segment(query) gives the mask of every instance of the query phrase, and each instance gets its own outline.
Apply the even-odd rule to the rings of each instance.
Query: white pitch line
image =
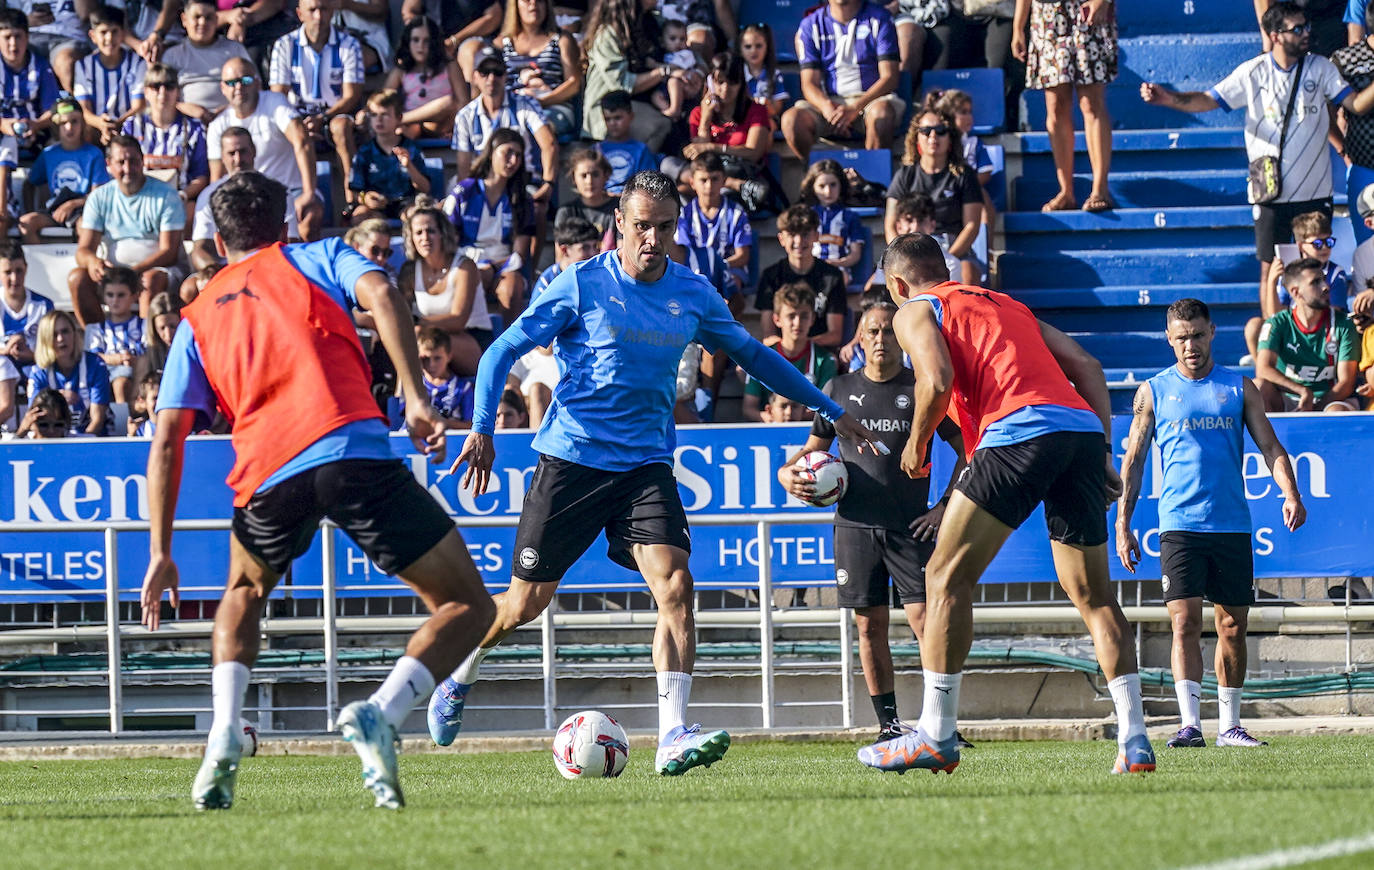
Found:
[[[1361,836],[1335,840],[1319,845],[1297,847],[1185,868],[1183,870],[1271,870],[1297,866],[1331,858],[1358,854],[1374,850],[1374,832]]]

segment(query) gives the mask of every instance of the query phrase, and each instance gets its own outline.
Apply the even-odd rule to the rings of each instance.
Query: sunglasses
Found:
[[[941,124],[934,126],[921,126],[917,128],[918,134],[922,136],[943,136],[948,134],[950,129],[947,125]]]
[[[492,67],[480,67],[475,71],[477,75],[485,77],[494,76],[500,76],[504,75],[506,71],[504,69]]]
[[[144,86],[145,90],[170,90],[175,89],[179,86],[177,82],[173,82],[169,81],[165,82],[145,82]]]
[[[240,77],[221,80],[221,84],[227,87],[242,86],[246,87],[255,83],[256,77],[252,75],[245,75]]]
[[[1278,33],[1292,33],[1296,35],[1304,35],[1311,32],[1311,27],[1310,23],[1302,23],[1287,29],[1278,31]]]
[[[1337,241],[1335,237],[1318,238],[1309,240],[1305,243],[1310,245],[1317,250],[1321,250],[1325,248],[1334,249]]]
[[[389,260],[392,254],[392,249],[389,247],[370,247],[367,252],[367,256],[371,259],[378,260]]]

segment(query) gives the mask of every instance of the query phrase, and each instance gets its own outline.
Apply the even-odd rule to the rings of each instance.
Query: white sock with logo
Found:
[[[242,715],[243,699],[249,682],[250,670],[247,665],[234,661],[216,664],[212,670],[212,699],[213,717],[211,731],[227,727],[237,733]]]
[[[1191,680],[1175,681],[1176,695],[1179,707],[1182,727],[1189,727],[1200,728],[1200,682]]]
[[[454,681],[467,686],[474,684],[477,680],[481,664],[494,647],[484,648],[479,645],[468,656],[453,672],[451,676]]]
[[[923,669],[924,694],[922,711],[919,720],[919,728],[928,737],[936,741],[946,741],[952,737],[957,727],[957,712],[962,673],[945,674]]]
[[[1232,728],[1240,726],[1240,706],[1243,689],[1239,687],[1218,686],[1218,703],[1219,733],[1224,733]]]
[[[658,706],[659,714],[659,739],[660,743],[676,727],[685,725],[685,721],[692,683],[692,675],[686,673],[665,671],[657,673]]]
[[[1138,673],[1120,675],[1107,684],[1114,702],[1118,724],[1118,735],[1119,745],[1124,747],[1131,738],[1146,733],[1140,677]]]
[[[435,686],[435,679],[427,667],[411,656],[402,656],[396,663],[392,671],[368,700],[380,707],[384,718],[398,729],[421,698],[428,698]]]

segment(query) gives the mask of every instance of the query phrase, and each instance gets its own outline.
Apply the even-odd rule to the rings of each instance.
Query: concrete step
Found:
[[[1162,310],[1175,301],[1185,298],[1198,298],[1214,310],[1229,307],[1243,307],[1247,309],[1257,304],[1257,289],[1254,282],[1235,283],[1181,284],[1174,283],[1154,286],[1102,287],[1060,289],[1025,289],[1016,291],[1015,297],[1036,312],[1057,309],[1098,309],[1105,318],[1114,315],[1115,311],[1125,307],[1150,306]]]
[[[1175,282],[1184,284],[1235,283],[1258,280],[1258,266],[1253,246],[1236,245],[1193,249],[1140,249],[1129,251],[1072,250],[1057,252],[1031,252],[1009,251],[1001,255],[998,264],[1001,286],[1014,293],[1018,289],[1109,286],[1132,287],[1151,286]]]
[[[1239,32],[1255,27],[1256,19],[1252,0],[1172,0],[1162,3],[1138,0],[1116,4],[1116,15],[1120,37],[1134,37],[1154,35]]]
[[[1139,367],[1161,369],[1175,362],[1172,351],[1159,332],[1107,332],[1096,331],[1092,332],[1069,332],[1071,336],[1106,367]],[[1219,326],[1213,344],[1213,353],[1218,360],[1235,360],[1246,352],[1242,326]]]
[[[1075,210],[1049,213],[1016,212],[1003,215],[1003,230],[1006,250],[1025,253],[1077,250],[1122,251],[1141,249],[1179,248],[1184,250],[1243,245],[1253,240],[1253,220],[1249,205],[1234,206],[1139,209],[1121,209],[1092,213]]]
[[[1113,132],[1112,175],[1130,172],[1156,173],[1160,175],[1207,170],[1243,170],[1247,164],[1242,128],[1237,127],[1176,129],[1118,130]],[[1053,178],[1054,165],[1048,137],[1044,132],[1021,133],[1009,142],[1008,151],[1019,148],[1022,174]],[[1082,132],[1075,135],[1075,173],[1089,173],[1091,169]]]
[[[1109,178],[1109,191],[1118,209],[1216,205],[1247,205],[1247,173],[1243,162],[1235,168],[1171,171],[1113,172]],[[1029,210],[1053,197],[1058,191],[1058,184],[1052,172],[1032,171],[1017,178],[1013,184],[1012,202],[1015,208]],[[1080,203],[1086,200],[1091,189],[1092,177],[1088,171],[1074,175],[1074,192]]]
[[[1165,334],[1167,305],[1120,306],[1109,309],[1035,308],[1036,316],[1061,330],[1070,333],[1098,332],[1108,334],[1123,332],[1152,334],[1162,345],[1165,341]],[[1252,289],[1249,304],[1241,306],[1210,307],[1212,319],[1217,328],[1230,327],[1242,328],[1250,318],[1259,314],[1257,292]],[[1018,293],[1017,299],[1025,301]]]

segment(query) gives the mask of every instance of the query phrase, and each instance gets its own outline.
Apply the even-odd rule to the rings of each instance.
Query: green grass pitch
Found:
[[[188,797],[197,762],[185,760],[42,761],[0,763],[0,868],[25,868],[405,868],[797,868],[1155,868],[1189,866],[1374,833],[1374,737],[1277,738],[1264,749],[1159,750],[1160,769],[1152,775],[1109,776],[1115,748],[1111,743],[986,743],[968,751],[954,775],[878,773],[855,762],[856,743],[740,743],[717,765],[673,779],[653,775],[651,753],[635,749],[625,774],[617,780],[563,781],[545,752],[401,756],[408,808],[398,813],[372,809],[353,756],[245,758],[232,811],[195,813]],[[1374,867],[1374,851],[1313,863],[1321,868]]]

